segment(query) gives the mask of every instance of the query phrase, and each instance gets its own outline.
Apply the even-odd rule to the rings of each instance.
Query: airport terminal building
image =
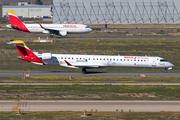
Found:
[[[47,18],[52,17],[52,6],[50,5],[32,5],[24,4],[24,2],[22,6],[21,4],[17,6],[5,5],[2,6],[2,17],[4,17],[8,16],[7,10],[13,10],[16,15],[20,18]]]

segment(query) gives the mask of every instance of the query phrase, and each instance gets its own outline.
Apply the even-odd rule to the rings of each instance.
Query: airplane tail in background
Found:
[[[37,58],[37,55],[32,52],[25,44],[24,41],[20,40],[12,40],[6,44],[14,44],[18,51],[21,57],[21,59],[26,61],[31,62],[36,64],[45,65],[41,60]]]
[[[25,25],[17,16],[12,10],[8,10],[8,13],[11,25],[12,28],[18,30],[26,32],[30,32],[29,31]]]

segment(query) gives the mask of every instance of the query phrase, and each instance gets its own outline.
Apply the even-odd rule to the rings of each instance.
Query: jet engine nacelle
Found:
[[[59,35],[62,36],[66,36],[67,35],[67,31],[59,31]]]
[[[52,54],[50,53],[42,53],[42,59],[47,60],[51,59],[52,58]]]

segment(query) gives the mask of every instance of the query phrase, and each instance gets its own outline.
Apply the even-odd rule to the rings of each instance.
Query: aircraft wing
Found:
[[[41,22],[38,22],[41,28],[45,30],[50,31],[50,33],[59,34],[59,30],[52,29],[46,28],[43,27],[40,23]]]
[[[71,64],[65,60],[65,61],[68,66],[69,67],[82,68],[99,68],[99,66],[97,65],[84,65],[80,64],[82,65],[78,64],[80,65],[77,64],[73,65]]]
[[[82,68],[99,68],[99,66],[95,65],[74,65],[75,67]]]

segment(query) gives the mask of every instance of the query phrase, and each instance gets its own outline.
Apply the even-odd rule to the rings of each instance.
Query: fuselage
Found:
[[[41,60],[47,65],[58,65],[66,67],[71,67],[64,61],[66,61],[71,64],[71,65],[79,68],[87,66],[87,68],[92,66],[93,67],[101,68],[102,67],[131,67],[150,68],[170,68],[175,66],[166,60],[160,57],[156,57],[138,56],[118,56],[100,55],[80,55],[62,54],[52,54],[52,58],[49,60]]]
[[[44,33],[51,34],[50,38],[51,36],[52,38],[54,33],[55,34],[61,36],[66,36],[68,34],[83,33],[87,33],[92,32],[92,29],[87,26],[88,25],[78,24],[42,24],[42,26],[39,22],[39,24],[26,24],[22,22],[12,10],[8,10],[8,13],[11,25],[6,25],[6,27],[25,32],[34,33]]]
[[[92,32],[92,29],[87,26],[88,25],[78,24],[42,24],[43,27],[59,31],[66,31],[68,35],[69,34],[82,33],[87,33]],[[45,33],[50,34],[50,32],[41,28],[39,24],[24,24],[24,26],[20,27],[22,26],[18,26],[14,28],[13,26],[7,25],[7,27],[11,27],[11,28],[25,32],[36,33]],[[24,28],[25,27],[27,28]]]
[[[158,68],[171,69],[173,69],[171,68],[175,66],[163,58],[159,57],[138,56],[124,56],[116,55],[118,56],[106,55],[89,55],[69,54],[58,54],[44,53],[40,54],[37,52],[33,52],[25,45],[24,41],[20,40],[14,40],[16,41],[11,40],[13,41],[8,42],[8,44],[14,44],[18,51],[20,55],[19,59],[26,61],[36,64],[41,65],[54,65],[67,67],[72,68],[81,68],[83,73],[86,73],[86,69],[93,68],[113,67],[126,67],[145,68]]]

